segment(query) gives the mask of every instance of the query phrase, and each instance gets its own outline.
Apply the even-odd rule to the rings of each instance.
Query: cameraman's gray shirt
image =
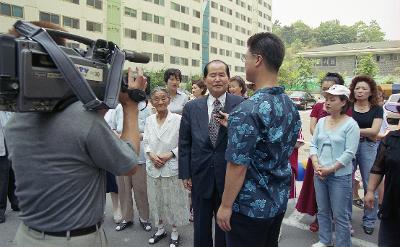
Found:
[[[12,161],[16,179],[16,193],[21,211],[20,218],[28,226],[39,230],[53,232],[84,228],[95,224],[103,219],[105,202],[105,186],[106,180],[105,169],[118,176],[131,170],[137,162],[137,156],[131,146],[117,137],[111,130],[100,114],[84,110],[81,102],[76,102],[61,112],[55,113],[17,113],[11,118],[6,127],[5,136],[10,157]]]

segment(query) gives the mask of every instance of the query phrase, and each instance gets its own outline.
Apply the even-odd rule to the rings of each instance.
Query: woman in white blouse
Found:
[[[178,178],[178,139],[181,116],[168,110],[168,106],[170,102],[170,97],[167,90],[163,88],[155,88],[151,95],[151,102],[157,113],[149,116],[146,120],[144,135],[144,146],[146,154],[146,168],[147,174],[148,196],[150,208],[150,213],[154,221],[157,226],[157,230],[149,240],[150,245],[156,243],[167,235],[164,227],[164,223],[172,224],[172,230],[170,244],[171,247],[175,247],[179,245],[179,235],[176,227],[189,223],[188,195]]]

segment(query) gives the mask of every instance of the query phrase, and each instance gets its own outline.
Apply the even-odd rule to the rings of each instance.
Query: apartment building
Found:
[[[272,26],[271,18],[272,14],[271,0],[214,0],[210,1],[204,0],[63,0],[0,0],[0,33],[5,33],[14,22],[19,19],[30,20],[44,20],[63,26],[68,32],[94,39],[104,39],[111,40],[124,49],[132,50],[145,53],[151,57],[151,62],[143,67],[148,70],[157,70],[165,68],[174,67],[181,69],[186,80],[191,76],[201,74],[204,64],[213,59],[220,59],[228,63],[233,75],[239,75],[244,76],[244,65],[241,59],[246,50],[246,41],[249,36],[257,32],[270,31]],[[83,47],[79,44],[70,40],[68,47]],[[135,66],[127,62],[127,66]]]

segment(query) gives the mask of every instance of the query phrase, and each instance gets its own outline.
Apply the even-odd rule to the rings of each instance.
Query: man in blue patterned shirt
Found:
[[[254,95],[242,103],[229,115],[228,123],[228,144],[226,152],[227,167],[223,197],[217,216],[217,221],[222,230],[227,232],[227,247],[250,246],[254,247],[261,246],[273,247],[278,245],[279,230],[287,207],[291,174],[291,168],[288,161],[289,156],[293,150],[301,124],[299,114],[295,106],[290,99],[284,92],[284,88],[278,85],[277,75],[284,57],[284,46],[281,40],[275,35],[271,33],[258,33],[249,38],[247,44],[248,50],[245,56],[246,79],[253,83],[255,91]]]

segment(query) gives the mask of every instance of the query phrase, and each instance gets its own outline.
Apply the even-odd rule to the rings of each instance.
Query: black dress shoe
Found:
[[[366,234],[371,235],[373,234],[374,230],[375,229],[370,227],[364,226],[363,225],[363,229]]]
[[[18,212],[20,211],[20,208],[16,205],[12,205],[11,207],[13,211]]]
[[[124,220],[116,226],[115,230],[117,231],[121,231],[133,225],[133,222],[131,221],[126,221]]]
[[[164,229],[164,233],[160,235],[156,235],[156,233],[155,233],[151,236],[149,240],[149,244],[154,244],[158,242],[162,239],[166,237],[167,235],[167,233]]]

